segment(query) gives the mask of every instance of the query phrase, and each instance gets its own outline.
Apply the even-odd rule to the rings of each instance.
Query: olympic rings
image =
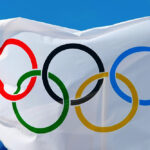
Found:
[[[33,70],[30,71],[21,76],[17,83],[17,89],[13,96],[5,91],[3,82],[0,79],[0,92],[2,96],[11,101],[17,101],[27,96],[32,89],[36,81],[37,76],[42,76],[43,84],[46,90],[51,97],[56,101],[63,104],[63,110],[58,120],[51,125],[43,128],[37,128],[30,125],[26,122],[24,120],[21,116],[18,110],[16,102],[12,102],[12,106],[15,114],[18,120],[24,127],[33,132],[38,134],[47,133],[54,130],[60,126],[64,121],[68,113],[70,104],[73,105],[78,105],[80,106],[75,106],[75,110],[78,117],[81,122],[89,129],[98,132],[111,132],[119,129],[123,127],[132,120],[136,113],[138,108],[139,103],[140,101],[140,105],[150,105],[150,100],[138,100],[138,95],[136,90],[134,86],[129,79],[122,75],[115,72],[118,66],[124,58],[134,53],[139,52],[150,52],[150,47],[138,47],[132,48],[122,53],[116,60],[112,66],[111,71],[110,69],[110,74],[104,70],[104,66],[101,60],[97,54],[93,50],[86,46],[79,44],[74,43],[62,45],[53,50],[48,56],[45,61],[43,66],[43,70],[37,70],[37,64],[36,59],[32,51],[26,44],[19,40],[15,39],[7,39],[4,43],[0,49],[0,55],[8,44],[13,44],[22,48],[26,52],[29,57],[31,61],[32,67]],[[65,86],[61,80],[53,74],[48,72],[48,68],[53,58],[59,53],[68,49],[77,49],[83,51],[87,53],[95,60],[98,67],[99,73],[89,78],[83,83],[77,91],[74,101],[73,99],[69,104],[69,95],[67,90]],[[120,122],[116,124],[111,126],[103,127],[96,126],[88,121],[83,114],[80,105],[90,100],[99,90],[102,85],[104,78],[109,76],[110,81],[112,86],[115,92],[122,98],[128,102],[132,103],[132,107],[128,115]],[[49,85],[48,78],[54,81],[59,87],[63,94],[63,99],[54,93]],[[125,83],[131,92],[132,98],[124,93],[119,87],[116,81],[116,77],[120,80]],[[98,80],[97,84],[91,92],[85,96],[81,98],[82,93],[87,85],[96,80]],[[17,94],[20,92],[22,83],[28,78],[32,78],[31,79],[25,91],[20,94]]]
[[[14,112],[19,122],[25,127],[31,131],[35,133],[39,133],[39,134],[43,133],[47,133],[54,130],[62,124],[66,117],[68,113],[69,109],[69,96],[66,88],[62,81],[57,77],[54,74],[50,73],[49,72],[48,77],[51,79],[58,85],[63,94],[64,100],[64,107],[62,112],[60,116],[56,122],[49,126],[44,128],[37,128],[30,125],[24,121],[19,112],[15,101],[14,103],[13,101],[12,105]],[[19,80],[17,86],[18,84],[18,88],[15,93],[16,94],[20,91],[20,87],[22,83],[26,78],[34,76],[39,76],[41,75],[41,71],[39,70],[35,70],[28,72],[22,76]]]
[[[66,44],[58,47],[51,52],[48,56],[43,66],[42,77],[44,86],[46,90],[51,97],[58,102],[62,104],[62,98],[61,98],[54,93],[51,88],[48,81],[47,76],[48,68],[50,63],[55,56],[59,53],[65,50],[70,49],[77,49],[83,51],[87,53],[96,61],[99,71],[100,72],[104,72],[104,67],[102,62],[98,55],[91,49],[90,48],[80,44],[71,43],[73,44]],[[78,105],[83,103],[91,99],[99,90],[103,82],[103,79],[99,80],[94,88],[89,94],[84,97],[77,100],[71,100],[71,105]]]
[[[118,73],[116,74],[116,78],[117,78],[126,84],[129,89],[130,89],[133,99],[132,104],[132,108],[129,114],[120,122],[114,125],[106,127],[99,127],[94,125],[87,120],[84,116],[81,110],[81,107],[79,106],[75,106],[75,110],[77,115],[79,119],[85,126],[91,130],[98,132],[111,132],[119,129],[126,125],[134,116],[136,114],[138,107],[138,97],[137,92],[133,84],[124,76]],[[78,98],[80,98],[83,92],[87,85],[94,81],[95,80],[99,79],[100,78],[108,77],[108,72],[103,73],[97,74],[89,78],[85,81],[82,84],[79,88],[77,92],[75,97]]]
[[[141,52],[150,52],[150,47],[135,47],[130,49],[129,49],[121,54],[115,61],[110,71],[110,81],[112,86],[114,90],[120,97],[126,101],[131,103],[132,102],[131,97],[124,93],[119,87],[116,81],[115,74],[116,74],[116,70],[118,66],[124,58],[125,58],[130,55],[134,53]],[[140,99],[139,102],[140,105],[150,105],[150,99],[148,100],[144,100]]]
[[[36,69],[37,68],[37,64],[36,59],[32,51],[26,44],[19,40],[15,39],[10,39],[6,40],[0,49],[0,56],[4,50],[4,49],[6,46],[11,44],[16,45],[20,47],[26,52],[29,57],[31,61],[32,67],[32,69]],[[17,101],[25,97],[32,89],[36,81],[36,77],[32,77],[26,89],[23,93],[16,95],[12,95],[8,93],[5,91],[3,82],[0,79],[0,94],[7,99],[11,101]]]

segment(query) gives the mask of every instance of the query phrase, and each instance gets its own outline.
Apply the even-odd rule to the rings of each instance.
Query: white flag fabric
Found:
[[[90,29],[84,31],[80,31],[52,25],[21,18],[8,19],[0,21],[0,112],[0,139],[9,150],[91,150],[146,150],[150,149],[150,121],[149,117],[150,113],[150,71],[149,67],[150,61],[150,17],[145,17],[109,26]]]

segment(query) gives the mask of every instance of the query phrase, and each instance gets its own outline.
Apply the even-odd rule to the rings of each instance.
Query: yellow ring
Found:
[[[83,114],[80,106],[76,106],[75,109],[77,115],[79,119],[88,129],[98,132],[111,132],[119,129],[126,125],[129,121],[131,121],[135,114],[136,114],[138,107],[139,101],[137,92],[134,86],[131,82],[130,80],[129,80],[124,76],[118,73],[116,73],[116,78],[117,78],[126,84],[127,86],[131,92],[132,96],[132,107],[128,115],[120,122],[116,124],[111,126],[103,127],[96,126],[91,123],[85,118]],[[87,85],[94,81],[95,80],[106,77],[108,77],[109,73],[108,72],[104,72],[104,73],[97,74],[87,79],[80,87],[77,92],[75,97],[76,99],[80,98],[83,92]]]

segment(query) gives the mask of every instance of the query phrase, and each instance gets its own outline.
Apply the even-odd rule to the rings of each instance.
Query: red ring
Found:
[[[28,55],[31,61],[32,67],[32,69],[37,69],[37,62],[35,57],[32,51],[26,44],[19,40],[15,39],[10,39],[6,40],[0,49],[0,56],[4,50],[4,49],[6,46],[11,44],[16,45],[22,48]],[[2,81],[0,79],[0,92],[3,97],[11,101],[17,101],[25,97],[32,89],[36,81],[36,78],[38,77],[32,77],[30,80],[30,81],[25,91],[24,92],[17,95],[12,95],[8,93],[4,90],[4,85]]]

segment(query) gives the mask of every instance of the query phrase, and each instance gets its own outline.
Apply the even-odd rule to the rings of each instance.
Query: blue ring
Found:
[[[135,47],[130,49],[129,49],[124,52],[117,58],[112,66],[111,70],[110,71],[110,76],[109,76],[112,87],[114,90],[121,98],[130,103],[132,102],[132,98],[123,92],[119,87],[116,81],[116,70],[118,66],[124,58],[125,58],[130,55],[134,53],[141,52],[150,52],[150,47]],[[143,106],[150,105],[150,100],[146,100],[140,99],[139,102],[140,105],[145,105]]]

